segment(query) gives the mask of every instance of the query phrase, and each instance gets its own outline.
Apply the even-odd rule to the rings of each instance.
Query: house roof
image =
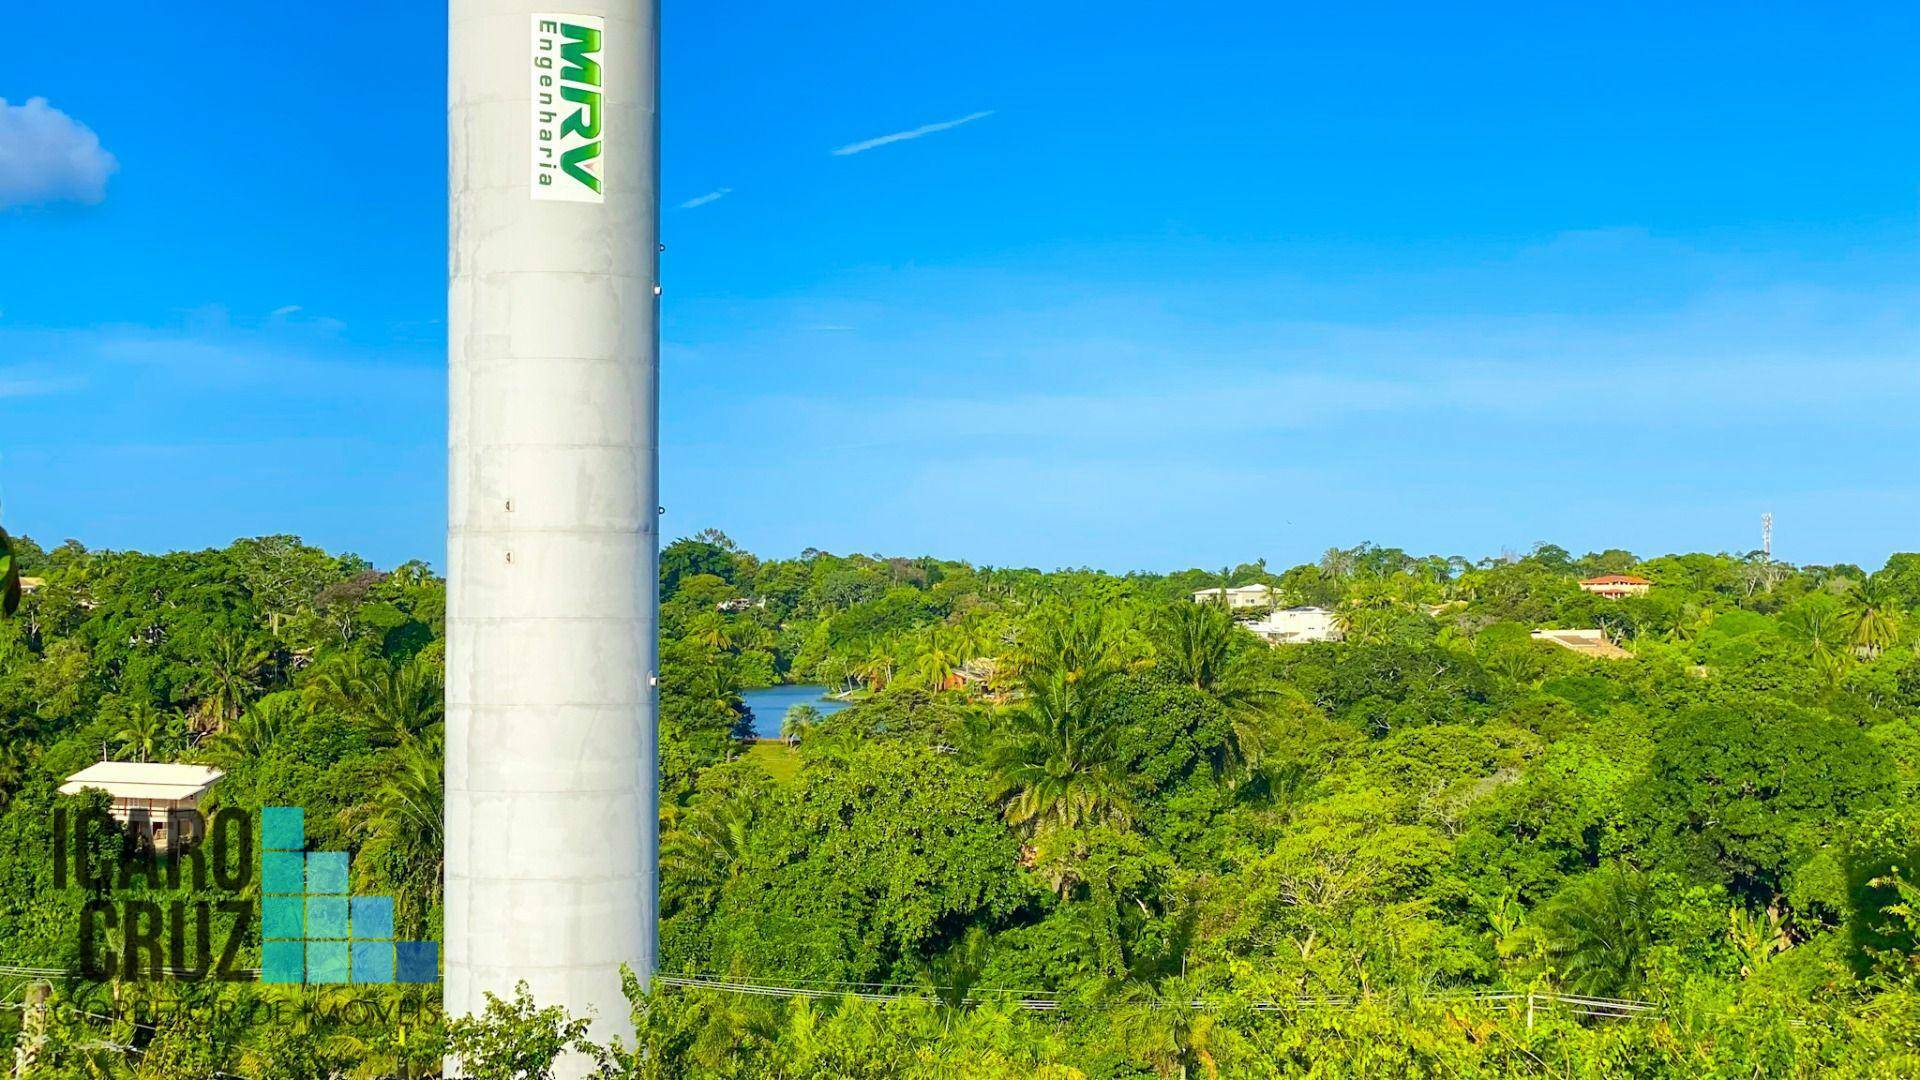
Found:
[[[1608,574],[1585,579],[1579,582],[1583,585],[1612,584],[1643,585],[1652,585],[1651,581],[1634,575],[1618,574]]]
[[[60,794],[74,794],[89,788],[104,790],[112,797],[126,799],[182,800],[202,794],[224,775],[220,770],[208,766],[179,764],[102,761],[71,775],[59,789]]]

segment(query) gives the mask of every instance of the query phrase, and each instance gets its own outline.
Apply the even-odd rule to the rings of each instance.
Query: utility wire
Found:
[[[847,997],[873,1002],[925,999],[928,994],[957,988],[927,986],[900,993],[879,992],[868,989],[836,989],[818,985],[787,985],[735,979],[700,972],[655,976],[653,982],[676,988],[713,990],[744,995],[783,998],[825,999]],[[1454,991],[1425,995],[1426,1000],[1489,1003],[1527,1003],[1533,1006],[1563,1007],[1574,1015],[1625,1018],[1659,1013],[1659,1004],[1642,1000],[1594,997],[1543,991]],[[1201,1011],[1242,1010],[1257,1012],[1278,1012],[1309,1008],[1353,1008],[1363,1000],[1352,996],[1301,997],[1290,999],[1243,1002],[1194,999],[1187,1001],[1153,1001],[1133,1003],[1152,1008],[1188,1008]],[[981,988],[969,990],[962,999],[967,1004],[1012,1003],[1031,1012],[1057,1011],[1063,1005],[1057,995]]]
[[[795,980],[796,985],[736,979],[709,973],[688,972],[672,975],[655,975],[654,981],[669,987],[713,990],[752,996],[818,999],[849,997],[877,1003],[917,999],[959,988],[902,984]],[[1659,1004],[1643,1000],[1599,997],[1544,991],[1483,991],[1461,990],[1426,994],[1424,1000],[1490,1003],[1520,1003],[1564,1007],[1578,1015],[1626,1017],[1660,1011]],[[1363,1000],[1353,996],[1335,995],[1243,1002],[1196,999],[1184,1002],[1164,1001],[1135,1003],[1160,1008],[1182,1007],[1200,1010],[1243,1009],[1256,1012],[1283,1011],[1304,1008],[1352,1008]],[[1055,1011],[1063,1006],[1058,995],[1042,991],[976,987],[968,989],[962,999],[966,1004],[1013,1003],[1028,1011]],[[65,978],[79,974],[58,968],[0,966],[0,976],[19,976],[31,978]],[[248,973],[258,975],[258,969],[247,969]]]

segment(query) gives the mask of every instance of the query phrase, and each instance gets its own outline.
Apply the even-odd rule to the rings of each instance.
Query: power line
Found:
[[[922,999],[942,991],[958,992],[958,988],[926,986],[896,994],[871,990],[765,983],[701,973],[684,973],[677,975],[656,975],[655,983],[683,989],[703,989],[752,996],[813,999],[850,998],[878,1003]],[[1424,1001],[1527,1004],[1529,1009],[1555,1006],[1576,1015],[1615,1018],[1631,1018],[1660,1013],[1661,1005],[1644,1000],[1597,997],[1544,991],[1479,991],[1463,990],[1423,995]],[[1184,1008],[1202,1011],[1284,1012],[1308,1008],[1351,1009],[1367,999],[1337,995],[1251,1001],[1223,1001],[1198,998],[1185,1001],[1144,1001],[1130,1004],[1150,1008]],[[1063,1005],[1058,995],[971,987],[961,999],[966,1005],[1011,1004],[1031,1012],[1058,1011]]]
[[[84,973],[67,969],[38,967],[0,965],[0,976],[10,976],[14,975],[53,978],[87,978]],[[162,967],[163,974],[170,976],[193,975],[199,973],[194,970],[169,967]],[[262,970],[258,968],[231,969],[237,973],[257,977]]]

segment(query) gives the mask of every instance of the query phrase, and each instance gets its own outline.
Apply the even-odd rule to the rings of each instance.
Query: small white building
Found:
[[[199,801],[223,773],[208,766],[181,764],[102,761],[73,774],[58,790],[62,794],[76,794],[87,789],[101,789],[111,797],[110,814],[124,826],[134,823],[136,811],[146,814],[146,834],[158,850],[167,847],[168,820],[171,813],[198,809]]]
[[[1654,585],[1650,580],[1633,575],[1621,574],[1609,574],[1581,580],[1578,585],[1584,591],[1610,599],[1618,599],[1630,596],[1643,596],[1648,594]]]
[[[1219,604],[1224,598],[1230,611],[1273,606],[1274,596],[1271,586],[1261,583],[1249,585],[1200,590],[1193,593],[1193,602]]]
[[[1337,623],[1337,617],[1332,610],[1315,606],[1297,606],[1273,611],[1260,620],[1242,623],[1245,627],[1272,644],[1339,641],[1344,637]]]

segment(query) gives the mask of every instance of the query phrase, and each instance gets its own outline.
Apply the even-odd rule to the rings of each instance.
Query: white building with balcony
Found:
[[[1274,605],[1274,593],[1269,585],[1258,584],[1199,590],[1193,593],[1193,602],[1220,604],[1224,598],[1226,607],[1231,610],[1241,610],[1268,607]]]
[[[1344,635],[1338,624],[1336,614],[1332,610],[1315,606],[1297,606],[1272,611],[1259,620],[1246,622],[1240,624],[1274,645],[1314,642],[1341,641]]]

